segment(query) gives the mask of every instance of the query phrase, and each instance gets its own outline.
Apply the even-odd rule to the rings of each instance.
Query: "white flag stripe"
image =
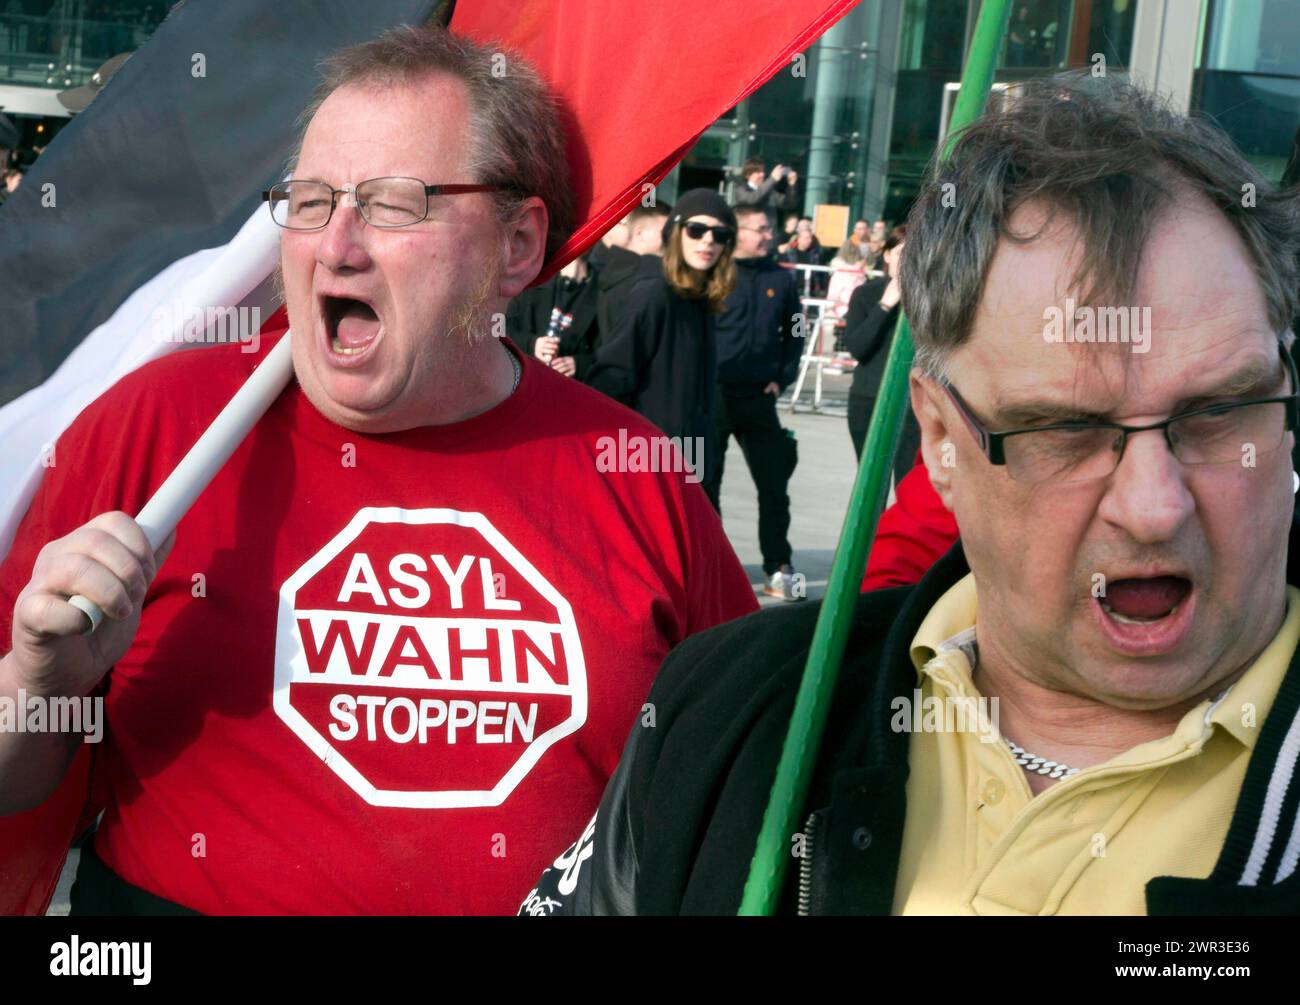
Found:
[[[44,474],[43,452],[87,406],[133,369],[185,346],[178,329],[167,339],[158,338],[158,318],[185,319],[192,309],[207,317],[209,308],[228,306],[261,307],[264,321],[276,306],[270,279],[278,258],[279,230],[261,206],[226,246],[198,251],[172,264],[136,291],[105,322],[90,333],[47,381],[0,409],[0,526],[0,558],[7,554],[19,524]]]

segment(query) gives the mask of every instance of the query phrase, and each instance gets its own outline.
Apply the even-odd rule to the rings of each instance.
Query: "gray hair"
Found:
[[[916,341],[916,365],[933,377],[943,377],[949,354],[969,337],[990,263],[1000,238],[1027,244],[1042,233],[1016,234],[1007,228],[1010,216],[1029,200],[1042,201],[1051,215],[1066,213],[1081,237],[1082,257],[1071,282],[1087,302],[1111,295],[1120,304],[1131,297],[1140,258],[1152,227],[1188,190],[1202,194],[1222,212],[1248,249],[1266,301],[1269,321],[1280,334],[1288,330],[1297,312],[1300,280],[1300,193],[1280,190],[1257,172],[1219,128],[1204,119],[1182,116],[1152,94],[1107,78],[1092,78],[1086,73],[1062,73],[1025,84],[1005,112],[989,112],[961,133],[948,161],[936,169],[911,212],[901,266],[902,301]]]
[[[545,255],[549,260],[573,231],[575,211],[558,103],[538,73],[519,54],[500,48],[492,48],[450,33],[437,24],[394,27],[373,40],[338,51],[325,62],[323,79],[299,121],[300,135],[296,150],[300,152],[302,134],[329,94],[348,85],[391,87],[414,84],[438,74],[448,74],[464,83],[469,96],[468,179],[436,179],[440,182],[461,181],[508,186],[509,190],[492,193],[498,219],[504,226],[517,219],[526,198],[537,195],[545,204],[549,221]],[[294,173],[298,155],[296,151],[289,170]]]

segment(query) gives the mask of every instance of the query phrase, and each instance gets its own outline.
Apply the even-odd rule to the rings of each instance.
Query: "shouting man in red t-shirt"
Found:
[[[501,76],[497,53],[434,28],[403,28],[335,57],[289,176],[265,196],[282,234],[281,270],[297,381],[273,405],[155,556],[130,514],[137,511],[259,360],[235,345],[180,352],[137,371],[88,408],[71,427],[0,571],[0,627],[13,645],[0,664],[0,698],[25,718],[26,731],[0,730],[0,814],[32,810],[58,790],[83,733],[45,730],[30,713],[64,699],[103,695],[107,724],[93,768],[106,812],[81,861],[73,911],[225,913],[482,913],[511,911],[550,857],[591,816],[630,729],[655,717],[643,698],[665,653],[691,633],[755,609],[752,590],[693,474],[650,423],[490,337],[494,317],[531,282],[574,224],[560,126],[545,87],[515,56]],[[108,620],[92,635],[68,598],[79,593],[101,606]]]

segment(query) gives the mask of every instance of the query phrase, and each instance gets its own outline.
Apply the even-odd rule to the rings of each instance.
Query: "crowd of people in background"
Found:
[[[803,295],[832,299],[830,319],[856,364],[849,405],[849,434],[859,457],[899,309],[898,265],[906,229],[860,219],[829,262],[832,272],[811,271],[806,281],[794,266],[829,264],[810,218],[787,213],[780,237],[776,231],[798,175],[787,167],[749,160],[731,205],[711,189],[690,189],[673,205],[640,205],[607,231],[593,248],[548,281],[514,298],[505,329],[522,349],[557,371],[602,391],[654,422],[667,436],[700,444],[696,475],[719,513],[726,452],[734,437],[757,488],[764,594],[789,601],[804,599],[788,535],[791,519],[788,485],[799,460],[795,436],[778,420],[777,401],[796,379],[808,332]],[[905,430],[899,453],[899,477],[912,464],[916,433],[913,419]]]

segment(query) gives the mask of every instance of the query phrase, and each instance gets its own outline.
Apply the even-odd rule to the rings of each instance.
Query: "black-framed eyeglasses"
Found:
[[[724,245],[731,243],[735,237],[735,231],[731,228],[724,225],[708,225],[701,222],[687,222],[682,226],[686,233],[693,240],[702,240],[706,233],[712,233],[715,242]]]
[[[273,220],[282,228],[299,231],[319,230],[329,224],[339,195],[350,195],[365,222],[371,226],[390,229],[413,225],[428,218],[429,197],[505,190],[509,186],[490,184],[454,184],[428,185],[420,179],[394,176],[370,179],[338,189],[317,180],[292,179],[278,183],[262,193],[263,200],[268,203]]]
[[[1284,396],[1216,403],[1176,414],[1160,422],[1136,427],[1117,423],[1069,422],[1000,431],[989,431],[951,383],[944,381],[942,385],[990,464],[1005,465],[1012,480],[1028,484],[1068,484],[1106,478],[1119,467],[1129,436],[1143,431],[1162,430],[1172,455],[1186,465],[1241,464],[1279,448],[1288,432],[1300,426],[1300,379],[1290,354],[1279,340],[1279,347],[1292,392]]]

